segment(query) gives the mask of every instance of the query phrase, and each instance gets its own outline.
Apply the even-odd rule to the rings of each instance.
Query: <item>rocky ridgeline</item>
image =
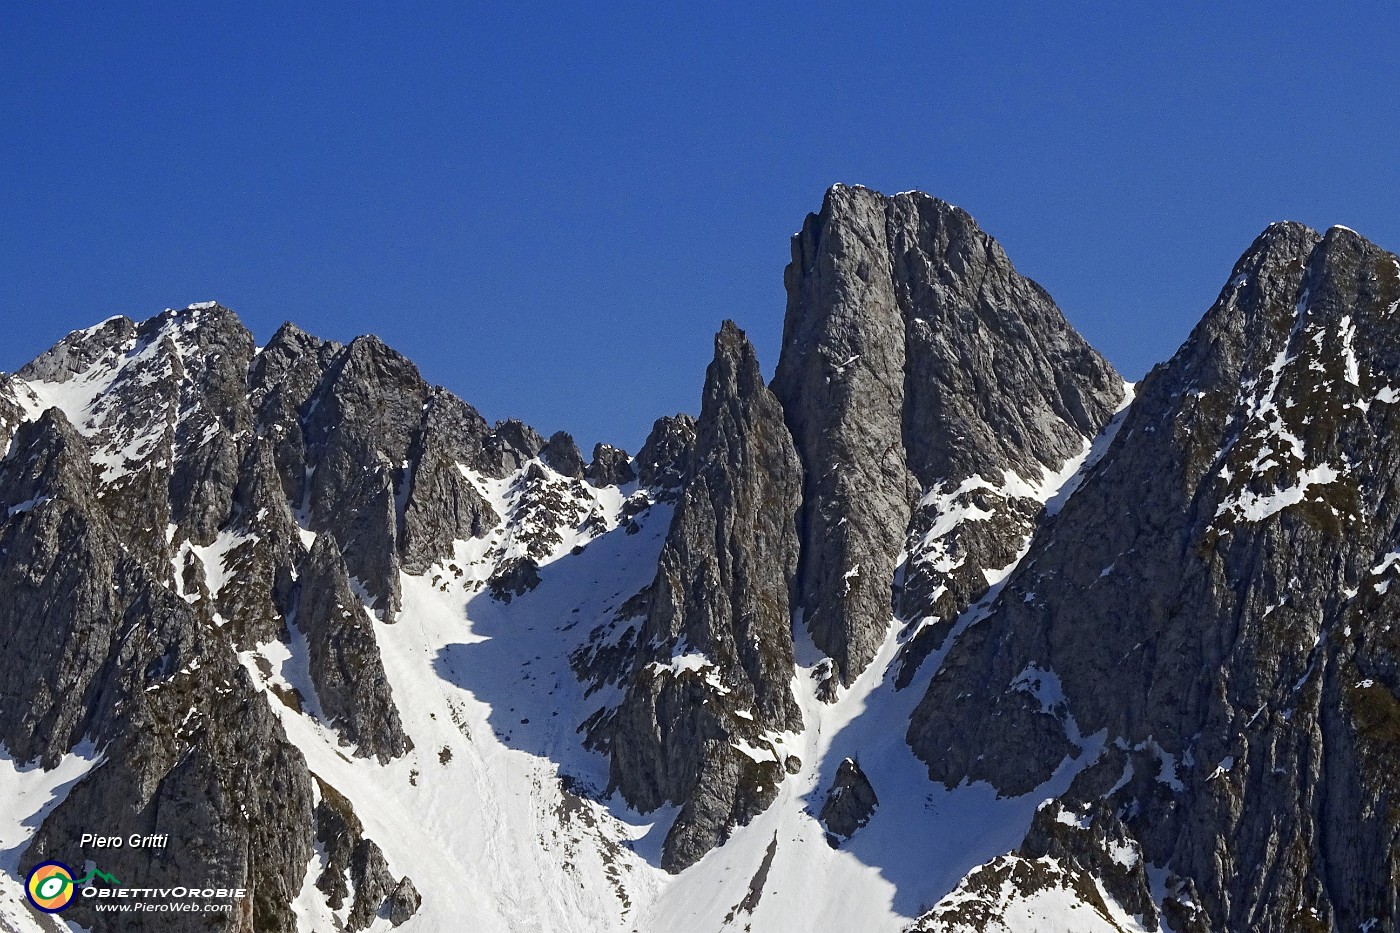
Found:
[[[1034,544],[987,619],[969,629],[939,670],[910,726],[909,741],[940,783],[987,780],[1008,796],[1031,792],[1062,763],[1082,756],[1085,736],[1101,735],[1104,744],[1057,805],[1071,816],[1059,827],[1039,818],[1022,854],[1056,856],[1063,869],[1092,879],[1153,929],[1160,919],[1142,871],[1106,871],[1112,851],[1141,853],[1128,860],[1165,869],[1161,917],[1174,931],[1388,929],[1400,918],[1400,786],[1387,760],[1400,740],[1400,644],[1391,584],[1400,556],[1400,450],[1395,443],[1400,395],[1400,282],[1396,258],[1342,227],[1321,235],[1298,224],[1276,224],[1262,234],[1238,264],[1218,300],[1175,357],[1152,372],[1106,456]]]
[[[972,872],[914,925],[924,931],[982,930],[1050,904],[1079,903],[1103,930],[1388,930],[1400,916],[1400,789],[1391,766],[1399,740],[1400,456],[1400,265],[1353,232],[1276,224],[1259,237],[1182,350],[1148,377],[1070,496],[1045,504],[1125,401],[1122,382],[965,212],[925,195],[835,186],[793,240],[782,350],[770,386],[745,335],[729,322],[718,332],[698,415],[660,418],[637,457],[601,444],[587,461],[571,436],[486,420],[372,336],[341,346],[284,325],[261,350],[231,312],[211,303],[77,331],[0,386],[0,623],[0,740],[14,760],[52,766],[76,748],[102,754],[39,826],[20,867],[54,855],[95,821],[121,834],[179,831],[182,873],[222,878],[253,893],[218,930],[294,930],[292,903],[319,857],[315,887],[351,930],[413,917],[424,881],[396,872],[347,799],[307,766],[269,702],[317,716],[370,768],[414,749],[376,638],[404,614],[403,574],[460,579],[462,553],[475,565],[469,586],[503,602],[527,597],[550,562],[610,531],[637,534],[639,516],[658,501],[675,507],[652,580],[565,648],[592,705],[578,740],[607,757],[610,788],[638,811],[677,808],[659,855],[662,868],[682,872],[765,810],[803,768],[803,714],[850,696],[881,650],[898,661],[872,691],[929,683],[907,726],[907,743],[937,783],[988,782],[1004,797],[1042,793],[1054,773],[1073,783],[1037,811],[1020,846]],[[852,756],[833,769],[807,812],[841,848],[897,809],[898,793]],[[271,642],[299,645],[313,697],[261,688],[253,667]],[[103,868],[154,883],[178,880],[158,852],[123,849]],[[73,920],[104,930],[139,926],[75,909]],[[776,834],[759,875],[774,866]]]
[[[387,761],[412,749],[382,665],[370,611],[389,624],[400,613],[399,572],[422,573],[453,555],[454,541],[484,537],[503,522],[471,479],[516,476],[548,446],[519,421],[489,426],[472,407],[424,382],[410,362],[371,337],[341,347],[285,325],[261,351],[232,312],[211,303],[165,313],[139,325],[121,317],[70,336],[0,385],[0,427],[10,444],[0,471],[0,621],[8,651],[0,672],[0,739],[16,760],[51,764],[89,739],[105,756],[44,822],[25,856],[26,866],[59,852],[95,821],[122,834],[177,829],[182,842],[179,872],[222,878],[253,893],[227,929],[291,930],[291,907],[318,838],[330,859],[320,886],[336,907],[350,902],[349,929],[363,929],[384,909],[402,922],[419,903],[411,879],[396,878],[352,815],[326,810],[334,788],[320,790],[237,655],[298,631],[304,639],[316,709],[356,755]],[[525,526],[537,543],[578,520],[576,500],[540,492],[572,479],[544,473],[519,480],[537,495]],[[157,853],[121,850],[103,865],[149,882],[174,881],[175,867]],[[625,481],[632,467],[626,453],[602,445],[578,472],[599,483]],[[119,915],[80,915],[78,922],[125,930]],[[672,469],[661,455],[650,469]]]
[[[669,802],[682,808],[667,840],[663,864],[674,871],[692,863],[771,803],[787,770],[801,767],[774,738],[803,726],[787,686],[794,672],[789,609],[796,609],[814,644],[831,659],[819,667],[819,696],[830,701],[865,668],[891,631],[896,616],[925,622],[907,667],[944,637],[959,613],[988,590],[989,574],[1015,563],[1044,504],[1031,487],[1082,453],[1121,402],[1124,386],[1109,365],[1070,328],[1043,290],[1014,271],[1001,249],[963,211],[918,193],[887,197],[866,189],[837,186],[793,241],[783,348],[771,390],[763,387],[752,349],[732,325],[721,331],[706,386],[693,456],[654,584],[625,699],[596,745],[611,750],[613,782],[632,805],[648,811]]]

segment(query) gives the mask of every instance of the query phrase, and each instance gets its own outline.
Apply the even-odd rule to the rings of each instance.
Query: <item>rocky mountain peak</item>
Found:
[[[909,730],[910,743],[939,782],[989,781],[1007,796],[1032,792],[1069,761],[1082,768],[1062,803],[1078,814],[1103,805],[1148,863],[1171,869],[1164,908],[1196,929],[1292,929],[1302,913],[1340,929],[1393,915],[1394,869],[1383,866],[1400,830],[1395,820],[1367,818],[1376,796],[1393,794],[1390,778],[1366,771],[1376,751],[1375,710],[1400,692],[1388,660],[1394,636],[1380,601],[1388,599],[1387,555],[1396,548],[1394,406],[1400,373],[1397,259],[1345,228],[1320,235],[1298,224],[1275,224],[1262,234],[1234,269],[1218,300],[1174,359],[1153,371],[1100,464],[1037,539],[985,620],[967,630],[937,672]],[[1076,847],[1078,864],[1092,865],[1095,827],[1091,819]],[[1124,905],[1140,902],[1142,884],[1125,880],[1115,896]],[[1250,864],[1259,871],[1242,874],[1220,868],[1224,864]],[[1352,826],[1345,842],[1328,827]]]
[[[726,320],[716,335],[696,417],[658,418],[638,457],[600,443],[586,462],[573,438],[509,420],[492,423],[373,336],[339,345],[284,324],[261,350],[233,313],[212,302],[76,331],[0,386],[0,786],[0,928],[39,929],[22,906],[25,871],[46,858],[82,865],[81,832],[170,833],[179,855],[129,848],[102,855],[102,869],[138,884],[229,883],[253,892],[211,930],[447,929],[469,915],[485,929],[633,930],[726,929],[1018,930],[1056,916],[1099,930],[1381,930],[1399,917],[1400,728],[1400,260],[1348,229],[1271,224],[1237,263],[1217,300],[1176,355],[1131,391],[965,211],[926,195],[835,186],[793,240],[782,348],[771,386],[744,331]],[[123,919],[80,904],[66,917],[92,929],[183,929],[182,917]]]
[[[801,728],[801,716],[789,686],[794,671],[789,596],[797,560],[796,515],[800,495],[798,463],[777,401],[765,386],[752,344],[732,322],[726,322],[715,339],[715,356],[707,372],[692,464],[663,547],[638,642],[641,646],[625,697],[614,716],[610,741],[611,779],[629,802],[646,812],[671,802],[681,809],[665,840],[662,864],[673,872],[690,865],[771,803],[784,776],[785,758],[775,733]]]
[[[814,642],[835,661],[840,683],[849,684],[872,658],[898,611],[907,618],[932,614],[948,621],[986,588],[986,576],[1013,562],[1044,499],[1032,490],[1082,453],[1124,398],[1123,385],[1110,366],[1073,331],[1043,289],[1016,272],[994,241],[963,211],[916,191],[888,197],[870,189],[836,186],[793,238],[783,348],[773,383],[803,463],[802,557],[798,581],[799,604]],[[996,517],[970,534],[939,528],[938,517],[964,504],[956,498],[987,489],[996,498],[976,505]],[[900,552],[909,554],[900,592],[892,590]]]

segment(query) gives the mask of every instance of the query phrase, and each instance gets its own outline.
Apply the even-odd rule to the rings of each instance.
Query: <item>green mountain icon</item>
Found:
[[[109,885],[114,886],[121,886],[121,882],[113,876],[98,869],[94,868],[86,877],[73,882],[74,886],[79,886],[90,883],[95,879],[100,880]]]

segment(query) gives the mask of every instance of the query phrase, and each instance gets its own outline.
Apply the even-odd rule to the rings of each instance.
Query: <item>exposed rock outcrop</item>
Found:
[[[1172,890],[1188,891],[1196,924],[1209,929],[1345,929],[1391,924],[1400,913],[1400,786],[1384,760],[1396,750],[1400,686],[1391,580],[1400,546],[1400,455],[1395,388],[1400,381],[1400,332],[1392,311],[1400,297],[1396,258],[1341,227],[1321,235],[1295,223],[1267,229],[1236,266],[1218,301],[1172,360],[1152,371],[1108,453],[1037,541],[986,620],[966,631],[935,677],[908,730],[910,743],[940,783],[987,780],[1007,795],[1027,793],[1095,733],[1107,735],[1104,755],[1080,774],[1061,804],[1081,814],[1105,801],[1150,864],[1170,867]]]
[[[917,192],[887,197],[867,189],[835,186],[793,239],[782,353],[773,383],[805,469],[797,604],[817,646],[834,659],[840,681],[849,684],[868,664],[887,633],[896,604],[904,617],[939,616],[946,625],[987,587],[987,575],[1014,562],[1041,507],[1033,488],[1082,452],[1119,405],[1124,388],[1110,366],[1071,329],[1044,290],[1015,271],[1001,249],[964,211]],[[898,592],[893,591],[901,551],[909,554]],[[949,524],[947,515],[970,512],[977,519]]]
[[[587,479],[595,486],[623,486],[636,480],[637,476],[625,451],[610,445],[599,443],[594,446],[592,459],[586,470]]]
[[[663,489],[679,487],[687,474],[694,456],[696,422],[688,415],[682,413],[657,419],[636,459],[639,480],[645,486]]]
[[[848,757],[841,762],[825,800],[819,817],[827,829],[833,846],[850,837],[869,822],[879,802],[874,789],[858,763]]]
[[[629,802],[646,812],[669,802],[682,807],[665,843],[662,865],[674,871],[692,863],[771,802],[784,773],[770,733],[801,728],[801,716],[789,687],[794,665],[788,596],[798,557],[794,518],[799,504],[800,472],[778,402],[763,384],[754,351],[739,328],[727,321],[715,340],[715,357],[708,370],[695,443],[694,464],[675,512],[652,587],[635,670],[613,724],[611,778]]]
[[[574,478],[583,478],[585,474],[585,465],[580,451],[572,436],[566,432],[560,431],[551,436],[542,450],[540,456],[550,467],[560,474]]]
[[[349,585],[346,567],[333,534],[319,535],[300,574],[295,624],[306,639],[311,677],[322,711],[360,755],[373,756],[383,762],[409,751],[413,744],[404,731],[382,663],[371,620]]]

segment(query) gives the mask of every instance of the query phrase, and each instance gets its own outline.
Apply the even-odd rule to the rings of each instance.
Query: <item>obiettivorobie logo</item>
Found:
[[[175,886],[129,887],[115,877],[95,867],[79,878],[65,862],[48,861],[35,866],[29,873],[26,883],[26,894],[31,904],[40,911],[55,914],[69,908],[78,897],[97,911],[146,912],[230,912],[236,903],[248,900],[248,889],[239,887],[195,886],[179,885]]]
[[[35,866],[29,874],[26,885],[26,892],[31,904],[43,912],[57,913],[67,908],[73,901],[77,888],[99,880],[109,885],[120,886],[121,881],[95,867],[83,878],[75,878],[73,870],[62,862],[50,861]]]

